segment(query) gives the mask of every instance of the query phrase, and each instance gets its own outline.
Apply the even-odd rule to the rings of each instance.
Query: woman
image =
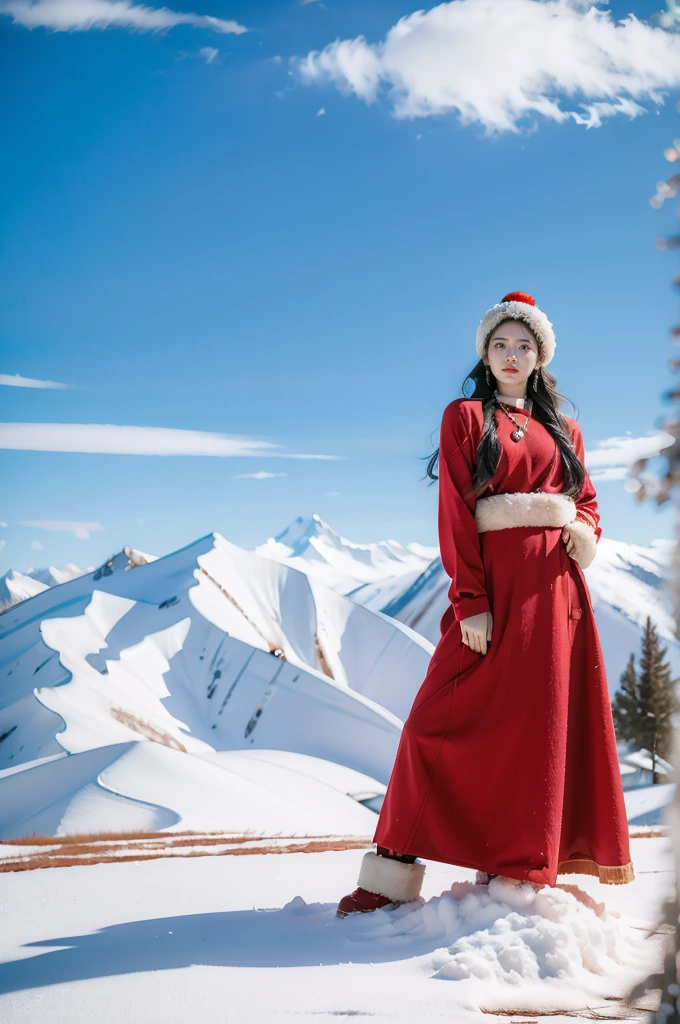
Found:
[[[601,534],[595,489],[583,465],[584,445],[578,422],[559,413],[555,378],[545,369],[556,349],[552,325],[530,295],[513,291],[484,315],[477,330],[476,347],[480,359],[470,376],[476,387],[471,397],[452,400],[443,413],[439,448],[427,469],[439,458],[439,538],[443,567],[451,580],[448,605],[440,624],[441,636],[404,727],[374,838],[378,850],[363,857],[357,890],[339,902],[338,916],[419,899],[425,867],[418,857],[477,869],[478,884],[498,875],[517,883],[555,886],[558,873],[586,873],[609,885],[633,881],[627,822],[605,668],[584,571],[593,559]]]

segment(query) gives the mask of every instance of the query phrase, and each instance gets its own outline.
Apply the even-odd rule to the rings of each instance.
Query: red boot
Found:
[[[351,913],[360,912],[368,912],[382,907],[399,905],[419,898],[425,869],[425,865],[418,861],[407,863],[369,851],[364,855],[358,879],[358,888],[351,894],[341,899],[336,912],[337,917],[344,917]]]
[[[339,917],[344,917],[351,913],[360,912],[368,912],[386,906],[392,906],[393,902],[386,896],[373,893],[359,886],[352,894],[344,896],[340,901],[335,915]]]

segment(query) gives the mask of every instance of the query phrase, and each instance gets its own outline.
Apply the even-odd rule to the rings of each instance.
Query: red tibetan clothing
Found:
[[[633,880],[626,814],[605,667],[588,588],[580,566],[567,552],[560,527],[515,526],[478,533],[472,477],[483,420],[481,399],[457,399],[448,405],[442,419],[439,456],[439,535],[442,564],[450,579],[449,604],[440,622],[441,636],[404,727],[373,842],[393,851],[554,886],[558,873],[591,873],[607,884]],[[515,425],[498,409],[495,414],[502,456],[485,495],[538,491],[560,494],[563,486],[562,462],[554,439],[533,415],[520,442],[510,440]],[[493,614],[493,633],[484,656],[462,643],[460,620],[488,610]],[[576,503],[577,517],[592,525],[598,542],[601,534],[595,488],[587,474]],[[567,417],[574,449],[583,462],[584,446],[579,423]],[[519,408],[511,413],[523,425],[527,413]]]

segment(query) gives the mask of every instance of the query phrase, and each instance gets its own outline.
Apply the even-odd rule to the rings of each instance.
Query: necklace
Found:
[[[495,400],[498,406],[512,422],[516,428],[510,435],[511,439],[515,442],[519,442],[527,431],[530,418],[528,414],[524,425],[520,425],[517,421],[511,414],[498,396],[494,395]]]

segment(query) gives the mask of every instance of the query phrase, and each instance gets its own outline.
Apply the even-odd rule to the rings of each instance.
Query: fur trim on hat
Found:
[[[576,519],[569,523],[569,530],[574,543],[574,550],[570,557],[577,561],[582,569],[586,569],[594,560],[597,548],[597,539],[593,527],[581,519]]]
[[[525,492],[502,493],[478,499],[475,511],[475,518],[479,532],[519,527],[560,527],[572,523],[576,515],[576,507],[572,498],[565,494],[541,492]]]
[[[393,902],[405,902],[419,899],[425,870],[425,864],[417,860],[413,863],[407,863],[369,851],[363,857],[357,885],[370,892],[385,896]]]
[[[476,351],[481,359],[484,354],[487,340],[492,331],[503,321],[507,319],[521,320],[530,327],[536,338],[540,350],[539,354],[541,365],[547,365],[554,356],[556,342],[552,324],[547,317],[535,304],[514,300],[499,302],[486,312],[477,329],[476,336]]]

